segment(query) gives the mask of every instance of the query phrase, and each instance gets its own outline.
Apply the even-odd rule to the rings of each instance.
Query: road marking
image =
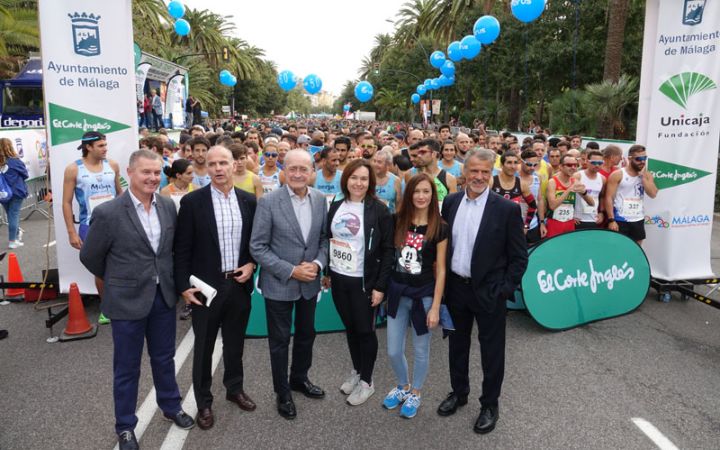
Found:
[[[633,423],[661,450],[679,450],[677,446],[676,446],[652,424],[644,419],[640,418],[632,418]]]
[[[160,448],[162,450],[177,450],[182,449],[186,440],[190,430],[184,430],[172,424]],[[186,395],[182,407],[187,414],[194,418],[197,414],[197,406],[194,395],[192,383]],[[220,336],[218,336],[213,353],[211,372],[211,377],[215,372],[222,356],[222,341]]]
[[[158,408],[156,401],[156,391],[154,385],[137,411],[138,422],[134,431],[138,442],[146,429]],[[190,327],[180,344],[175,353],[175,374],[178,374],[194,345],[194,332]],[[119,446],[117,443],[113,450],[119,450]]]
[[[46,248],[51,247],[56,245],[56,241],[54,240],[48,243],[43,245],[43,248]]]

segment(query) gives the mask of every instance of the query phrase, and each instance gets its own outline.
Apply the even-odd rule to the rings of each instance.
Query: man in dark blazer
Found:
[[[259,285],[265,300],[268,329],[268,338],[274,389],[277,395],[277,406],[279,414],[286,419],[295,419],[296,409],[289,390],[298,391],[311,398],[324,398],[325,392],[308,380],[308,374],[312,360],[312,351],[315,335],[314,320],[317,298],[320,288],[320,272],[327,263],[328,241],[326,237],[326,201],[323,193],[307,186],[313,169],[311,155],[303,150],[293,150],[286,153],[284,170],[287,185],[262,197],[259,202],[250,245],[251,253],[260,266]],[[295,315],[295,325],[292,363],[288,382],[288,352],[293,311]]]
[[[155,194],[160,182],[162,163],[160,156],[147,150],[138,150],[131,155],[128,168],[130,187],[122,195],[95,208],[87,236],[80,251],[80,260],[91,273],[103,280],[105,288],[101,310],[111,321],[113,344],[113,390],[117,431],[120,449],[135,449],[139,447],[133,431],[138,420],[135,414],[143,346],[147,341],[158,405],[167,419],[186,429],[194,427],[194,420],[183,412],[174,367],[177,297],[174,284],[172,247],[176,221],[176,211],[172,200]]]
[[[466,191],[449,195],[443,202],[442,215],[451,228],[448,249],[448,273],[445,295],[447,305],[456,328],[449,338],[449,363],[452,391],[438,408],[438,414],[445,417],[454,414],[459,406],[465,405],[470,391],[469,376],[469,358],[473,321],[478,324],[483,376],[480,414],[474,426],[474,431],[483,434],[493,430],[499,417],[498,401],[504,375],[506,311],[506,299],[510,298],[519,284],[526,269],[528,258],[521,211],[517,204],[501,197],[489,189],[495,155],[491,150],[468,151],[463,171],[466,181]]]
[[[210,429],[214,423],[211,388],[212,380],[212,357],[218,331],[222,329],[224,373],[223,382],[226,389],[226,399],[237,404],[242,410],[253,411],[257,406],[243,390],[243,356],[245,333],[249,321],[255,264],[250,255],[249,244],[256,205],[255,197],[232,186],[235,163],[229,150],[216,145],[207,153],[207,166],[211,181],[210,185],[185,195],[181,201],[175,238],[175,284],[186,303],[192,305],[192,322],[195,339],[192,378],[195,397],[198,408],[197,424],[202,429]],[[190,285],[191,274],[217,290],[217,294],[208,307],[197,296],[198,289]]]

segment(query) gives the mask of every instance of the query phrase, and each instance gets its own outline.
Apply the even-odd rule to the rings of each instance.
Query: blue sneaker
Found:
[[[409,389],[404,391],[403,386],[399,385],[387,394],[387,395],[383,401],[383,407],[389,410],[394,409],[404,402],[410,393]]]
[[[400,415],[405,418],[414,418],[421,403],[421,399],[419,395],[413,394],[409,394],[406,399],[400,411]]]

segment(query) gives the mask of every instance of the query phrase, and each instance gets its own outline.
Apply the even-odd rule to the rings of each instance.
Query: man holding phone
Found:
[[[252,276],[256,266],[249,253],[249,244],[256,205],[255,196],[234,187],[232,175],[236,164],[229,149],[214,145],[207,154],[207,167],[211,180],[210,185],[182,197],[175,236],[175,270],[174,275],[177,291],[192,308],[192,322],[195,339],[192,378],[198,410],[197,425],[205,431],[214,425],[211,388],[212,378],[211,362],[218,330],[222,328],[224,372],[223,382],[226,389],[226,399],[236,404],[245,411],[253,411],[257,406],[243,390],[243,358],[244,340],[250,314],[253,281]],[[218,293],[208,307],[197,287],[190,286],[191,274],[216,289]]]

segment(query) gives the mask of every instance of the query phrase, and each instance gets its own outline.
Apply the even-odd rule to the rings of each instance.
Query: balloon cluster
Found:
[[[432,67],[440,70],[441,75],[433,79],[426,79],[424,83],[417,86],[416,91],[410,98],[413,104],[419,103],[422,96],[429,91],[453,85],[455,81],[455,63],[465,60],[471,60],[479,55],[483,45],[490,45],[497,39],[500,33],[500,23],[494,16],[486,15],[479,18],[475,23],[473,29],[473,34],[465,36],[459,41],[455,41],[449,44],[446,53],[436,50],[430,55],[429,60]],[[546,6],[546,0],[511,0],[511,12],[520,22],[529,23],[539,18]]]
[[[190,25],[188,21],[182,18],[185,13],[185,7],[180,1],[174,0],[168,4],[168,11],[169,15],[175,19],[174,28],[175,32],[180,36],[186,36],[190,33],[191,29]]]
[[[291,70],[285,70],[278,73],[277,80],[278,85],[283,91],[288,92],[295,88],[299,80]],[[310,94],[317,94],[322,88],[322,82],[321,78],[314,74],[308,74],[302,81],[304,89]]]

